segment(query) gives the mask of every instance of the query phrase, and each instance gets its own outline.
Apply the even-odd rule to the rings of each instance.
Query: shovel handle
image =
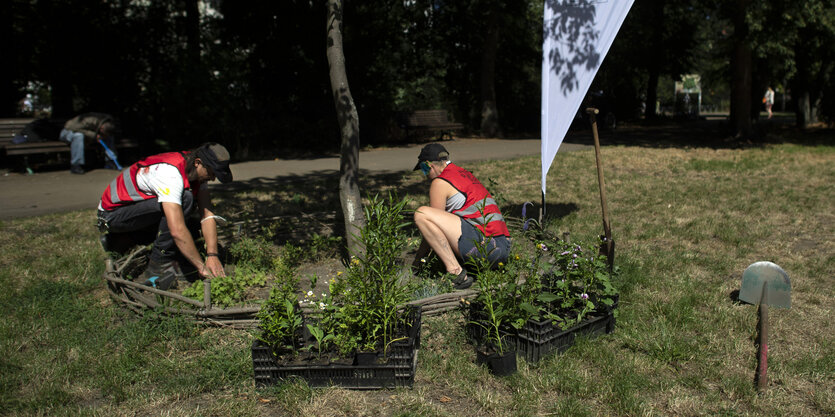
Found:
[[[768,323],[768,304],[759,304],[759,337],[758,358],[757,375],[756,373],[757,385],[758,392],[764,392],[767,387],[767,365],[768,343],[769,324]]]

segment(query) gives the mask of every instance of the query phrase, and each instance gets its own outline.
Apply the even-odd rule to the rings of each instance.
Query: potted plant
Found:
[[[516,247],[507,264],[492,270],[482,267],[477,269],[479,286],[482,292],[467,308],[470,334],[495,345],[498,338],[502,341],[502,346],[514,346],[517,352],[528,360],[534,362],[551,352],[564,350],[572,345],[576,334],[596,334],[613,331],[617,293],[611,282],[618,270],[610,270],[605,256],[599,254],[595,244],[573,243],[557,238],[543,230],[536,221],[530,219],[524,223],[524,234],[531,239],[528,245],[534,248],[530,255],[523,255]]]
[[[303,301],[302,327],[289,313],[288,301],[292,304],[293,299],[282,290],[275,290],[278,299],[267,303],[276,307],[267,309],[262,318],[262,335],[258,340],[270,343],[275,356],[304,352],[310,357],[315,357],[316,364],[302,368],[289,366],[277,362],[259,363],[263,356],[252,348],[257,384],[264,385],[289,376],[301,376],[312,386],[340,385],[349,388],[380,388],[390,386],[409,386],[413,383],[416,351],[419,345],[420,309],[400,307],[409,300],[410,290],[400,284],[398,259],[406,242],[405,225],[402,212],[408,201],[390,196],[386,199],[373,197],[365,208],[367,223],[358,236],[365,249],[363,253],[355,254],[347,264],[345,272],[328,281],[329,293],[315,294],[309,290]],[[292,329],[298,334],[297,326],[302,330],[301,345],[292,351],[279,348],[287,339],[285,334]],[[267,329],[278,329],[274,336],[267,336]],[[317,286],[315,276],[311,286]]]
[[[517,369],[515,345],[509,340],[506,328],[518,310],[515,306],[518,300],[517,292],[516,275],[509,273],[504,264],[492,265],[488,258],[489,250],[487,243],[489,239],[482,236],[481,241],[474,242],[475,249],[479,252],[479,256],[471,258],[468,263],[469,271],[473,272],[478,278],[477,287],[479,291],[474,303],[470,305],[470,324],[479,328],[478,334],[482,337],[476,339],[477,363],[486,364],[492,373],[498,376],[505,376],[515,373]]]

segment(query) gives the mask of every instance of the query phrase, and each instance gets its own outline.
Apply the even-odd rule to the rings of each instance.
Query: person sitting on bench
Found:
[[[84,174],[85,155],[84,152],[85,144],[93,143],[102,139],[106,146],[115,152],[114,144],[115,142],[114,136],[116,129],[115,119],[110,115],[102,113],[86,113],[77,116],[67,121],[60,133],[59,138],[61,141],[66,142],[70,145],[71,163],[71,167],[70,172],[74,174]],[[109,160],[105,167],[109,169],[113,162]]]

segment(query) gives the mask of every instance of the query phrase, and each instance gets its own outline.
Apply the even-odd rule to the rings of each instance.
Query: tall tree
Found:
[[[481,64],[481,97],[482,101],[481,118],[481,132],[484,137],[502,137],[499,121],[495,87],[496,62],[499,37],[499,17],[502,13],[497,2],[491,2],[486,8],[486,26],[484,30]]]
[[[789,10],[796,23],[797,36],[795,36],[792,48],[796,70],[791,81],[792,93],[796,111],[796,122],[798,126],[804,128],[819,121],[819,114],[824,97],[824,91],[830,88],[835,80],[830,78],[833,74],[833,66],[832,61],[835,56],[832,45],[835,40],[835,2],[827,0],[809,0],[803,2],[789,3]]]
[[[348,250],[351,255],[361,256],[364,251],[358,238],[361,229],[365,224],[358,182],[359,164],[359,150],[360,136],[357,110],[351,94],[346,73],[342,39],[343,5],[341,0],[327,0],[327,55],[330,71],[331,89],[341,134],[339,195],[343,212]]]
[[[731,20],[734,32],[732,37],[733,49],[731,57],[731,99],[730,120],[735,136],[746,137],[750,135],[752,124],[751,115],[752,98],[752,50],[749,37],[749,28],[747,19],[748,7],[752,0],[735,0],[731,6]]]

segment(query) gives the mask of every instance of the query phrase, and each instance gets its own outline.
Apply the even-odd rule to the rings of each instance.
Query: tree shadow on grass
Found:
[[[276,233],[274,240],[278,243],[304,243],[315,235],[344,237],[343,217],[339,194],[339,172],[335,170],[322,170],[303,175],[281,175],[273,177],[258,177],[226,184],[212,184],[212,193],[217,213],[227,219],[226,234],[238,234],[248,231],[258,231],[263,227],[272,227]],[[359,179],[361,192],[363,197],[395,191],[398,196],[421,195],[428,192],[427,184],[420,182],[403,184],[404,173],[372,173],[366,170],[360,170]]]
[[[212,192],[217,214],[226,218],[229,223],[221,233],[227,237],[243,233],[261,233],[263,228],[271,228],[275,233],[273,240],[278,244],[288,243],[303,244],[311,240],[315,235],[344,237],[343,217],[339,196],[339,175],[337,170],[323,170],[304,175],[283,175],[272,177],[259,177],[227,184],[212,184]],[[385,194],[391,191],[402,197],[409,196],[425,197],[428,191],[428,184],[422,181],[404,181],[404,173],[372,173],[362,169],[359,176],[361,191],[364,197],[376,194]],[[546,221],[561,219],[578,210],[577,204],[570,202],[546,204]],[[510,202],[501,203],[501,211],[509,221],[509,227],[522,229],[522,202]],[[527,206],[526,217],[538,220],[541,203]],[[408,210],[406,221],[411,221]]]
[[[561,219],[574,212],[578,211],[579,207],[574,203],[570,202],[563,202],[561,203],[546,203],[546,209],[545,218],[546,222]],[[524,221],[522,214],[522,206],[526,203],[515,202],[511,202],[502,205],[500,209],[503,215],[507,217]],[[533,206],[529,205],[525,211],[525,218],[539,220],[539,216],[541,204],[534,204]]]

